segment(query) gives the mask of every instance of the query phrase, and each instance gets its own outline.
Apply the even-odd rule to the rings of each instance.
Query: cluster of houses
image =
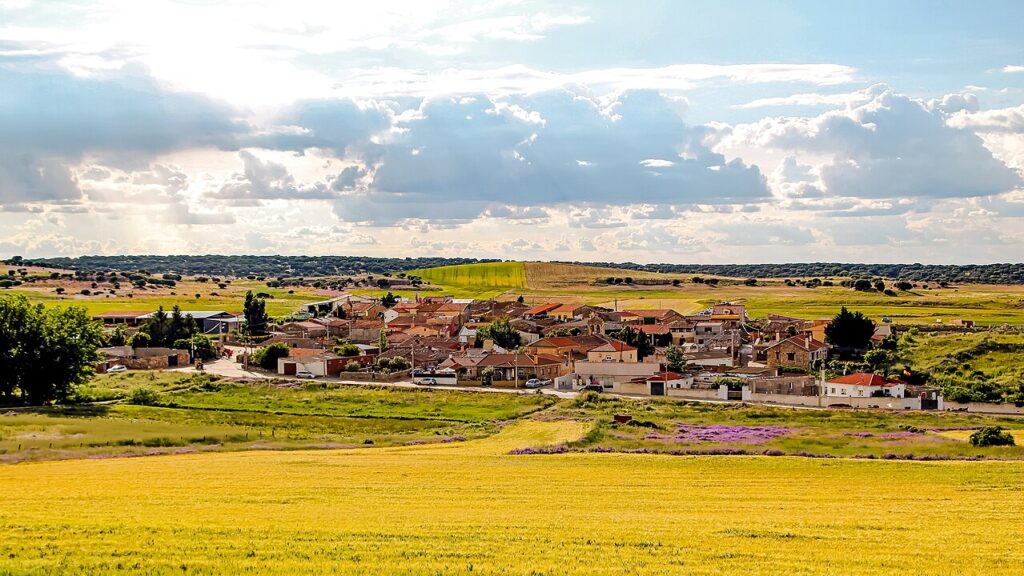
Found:
[[[941,408],[937,390],[871,374],[854,374],[826,381],[814,372],[830,352],[823,335],[829,320],[810,320],[773,314],[753,322],[742,304],[721,303],[695,314],[683,314],[670,309],[619,309],[583,304],[554,302],[532,305],[518,301],[476,300],[447,297],[419,297],[387,307],[379,299],[350,295],[304,305],[301,317],[272,327],[270,335],[261,345],[283,342],[290,348],[289,356],[278,361],[280,374],[310,373],[316,376],[330,376],[379,363],[380,358],[403,357],[417,370],[452,375],[463,381],[491,380],[495,385],[518,386],[531,379],[550,380],[555,389],[568,391],[596,387],[616,393],[702,399],[730,399],[816,406],[838,405],[897,408]],[[237,329],[242,319],[226,312],[185,312],[193,315],[206,333],[227,335]],[[506,349],[484,337],[481,329],[500,319],[507,319],[520,338],[518,349]],[[146,315],[108,313],[96,317],[106,323],[141,324]],[[643,350],[615,338],[626,328],[652,343]],[[874,337],[884,339],[890,327],[883,324]],[[336,344],[341,341],[349,343],[342,355]]]

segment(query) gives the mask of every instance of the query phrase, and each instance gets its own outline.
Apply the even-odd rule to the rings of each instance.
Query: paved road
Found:
[[[429,386],[416,384],[409,380],[392,382],[376,381],[358,381],[329,377],[318,377],[314,381],[344,384],[379,386],[388,386],[410,388],[420,388],[470,390],[499,393],[535,393],[535,390],[486,387],[448,386],[443,385]],[[243,365],[228,359],[219,359],[205,363],[205,372],[211,374],[229,378],[254,379],[296,380],[295,378],[261,371],[246,370]],[[572,398],[576,396],[577,392],[557,391],[549,388],[541,389],[541,393],[564,398]],[[198,372],[192,367],[173,369],[177,372],[194,373]]]

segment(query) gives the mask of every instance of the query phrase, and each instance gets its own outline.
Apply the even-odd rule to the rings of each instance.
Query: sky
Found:
[[[1023,2],[861,1],[454,1],[362,2],[146,0],[0,0],[0,258],[100,254],[234,254],[446,256],[514,259],[699,263],[758,263],[814,261],[960,263],[1020,262],[1024,251],[1024,10]]]

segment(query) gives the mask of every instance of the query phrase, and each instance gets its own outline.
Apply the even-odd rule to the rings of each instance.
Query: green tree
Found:
[[[387,333],[384,328],[381,328],[379,332],[378,347],[380,353],[386,351],[388,347],[388,340]]]
[[[122,346],[126,344],[127,340],[127,336],[125,328],[123,324],[118,324],[108,340],[108,346]]]
[[[499,346],[508,350],[512,350],[517,349],[520,345],[522,337],[511,324],[509,317],[502,317],[495,320],[489,325],[477,330],[478,338],[485,339],[490,339]]]
[[[216,350],[208,336],[200,334],[196,334],[188,338],[179,339],[173,342],[173,348],[181,350],[187,350],[193,353],[195,357],[208,360],[216,357]]]
[[[666,351],[666,360],[668,370],[678,372],[683,370],[687,363],[682,349],[674,345],[670,345]]]
[[[894,354],[891,351],[883,349],[874,349],[867,352],[864,356],[864,360],[869,366],[872,372],[880,374],[884,376],[888,376],[891,370],[892,366],[896,359]]]
[[[867,348],[874,333],[875,325],[873,321],[866,317],[860,312],[849,312],[846,307],[842,307],[840,312],[836,315],[825,329],[826,341],[834,346],[861,349]]]
[[[857,279],[852,283],[853,288],[858,291],[868,291],[872,289],[872,285],[870,280],[864,279]]]
[[[653,354],[655,346],[652,340],[647,334],[642,331],[635,330],[629,326],[627,326],[611,335],[615,338],[638,349],[637,360],[641,360],[649,355]]]
[[[266,333],[266,328],[269,322],[269,318],[265,310],[265,299],[254,297],[251,290],[246,292],[245,300],[243,306],[244,323],[243,328],[243,332],[247,335],[260,335]]]
[[[152,342],[150,335],[149,334],[140,330],[133,335],[127,340],[127,344],[133,348],[149,348]]]
[[[252,362],[267,370],[276,370],[278,365],[278,359],[288,357],[290,353],[290,349],[288,345],[282,342],[278,342],[261,348],[255,351],[252,356]]]
[[[198,326],[192,315],[184,315],[181,310],[179,305],[173,305],[172,312],[169,321],[168,329],[165,341],[166,345],[170,345],[174,342],[178,340],[191,338],[193,334],[198,333]]]
[[[490,384],[492,381],[496,372],[493,366],[485,366],[480,372],[481,380],[483,384]]]
[[[394,306],[398,303],[398,299],[393,293],[389,291],[386,295],[381,298],[381,305],[387,308],[390,308]]]
[[[162,304],[155,313],[148,319],[143,324],[140,328],[140,333],[144,333],[148,335],[149,339],[147,346],[153,346],[157,347],[166,346],[170,344],[169,338],[170,334],[170,320]]]
[[[334,347],[334,352],[340,356],[347,357],[352,356],[356,356],[360,355],[360,350],[358,346],[354,344],[350,343],[345,343]]]
[[[100,325],[90,319],[83,307],[60,307],[47,310],[41,304],[31,305],[24,296],[0,298],[0,397],[9,402],[18,400],[32,404],[64,401],[71,394],[76,386],[89,379],[100,356],[97,350],[103,343],[103,333]]]

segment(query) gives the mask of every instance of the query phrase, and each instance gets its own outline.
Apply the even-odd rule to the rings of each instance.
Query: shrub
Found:
[[[1012,446],[1016,444],[1013,435],[1005,431],[999,426],[988,426],[974,433],[970,437],[970,443],[975,446],[979,447],[994,446]]]
[[[144,387],[134,388],[130,393],[127,400],[132,405],[151,406],[156,404],[158,400],[158,394],[152,389]]]
[[[345,372],[358,372],[361,368],[361,364],[358,362],[353,360],[346,363],[345,368]]]
[[[410,368],[411,366],[410,362],[405,358],[400,356],[396,356],[391,359],[391,369],[396,372],[405,370]]]
[[[278,359],[288,357],[291,350],[286,343],[278,342],[259,349],[252,354],[252,362],[265,369],[272,370],[277,369]]]
[[[360,353],[360,349],[356,344],[347,343],[335,347],[335,353],[341,356],[358,356]]]
[[[145,332],[136,332],[128,341],[128,345],[134,348],[144,348],[149,347],[151,342],[151,338],[149,334]]]

